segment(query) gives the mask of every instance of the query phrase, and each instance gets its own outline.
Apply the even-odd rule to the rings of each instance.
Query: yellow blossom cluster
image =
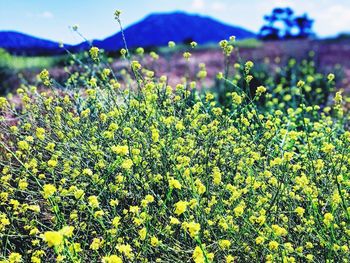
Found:
[[[90,48],[89,67],[78,73],[72,72],[62,90],[56,90],[47,70],[40,73],[39,80],[53,88],[42,93],[23,84],[16,94],[20,103],[12,103],[10,98],[0,98],[0,139],[0,262],[103,262],[107,263],[140,262],[349,262],[350,216],[350,148],[349,115],[345,108],[345,94],[337,93],[326,104],[310,103],[310,98],[321,99],[325,95],[318,91],[318,87],[332,87],[334,76],[313,75],[310,63],[291,64],[282,72],[307,72],[305,78],[282,76],[278,83],[263,75],[259,85],[253,86],[256,76],[254,62],[248,61],[243,65],[233,62],[235,72],[233,76],[218,73],[218,85],[228,86],[225,94],[193,89],[208,76],[204,63],[199,65],[200,72],[192,79],[186,75],[178,85],[170,86],[165,76],[159,77],[143,60],[159,58],[156,53],[148,54],[144,49],[138,48],[135,56],[125,49],[121,52],[129,62],[129,68],[116,72],[107,67],[98,48]],[[234,38],[220,42],[226,61],[235,50]],[[191,61],[191,55],[187,50],[183,55],[185,61]],[[5,121],[10,115],[16,122]],[[169,47],[175,47],[175,42],[169,42]],[[198,45],[193,41],[191,49]]]

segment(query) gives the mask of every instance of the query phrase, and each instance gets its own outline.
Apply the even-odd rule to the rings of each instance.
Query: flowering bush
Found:
[[[39,92],[37,87],[24,85],[17,92],[20,102],[7,98],[0,98],[1,121],[0,164],[1,169],[0,202],[0,259],[4,262],[153,262],[300,262],[349,261],[350,215],[349,178],[350,148],[349,115],[343,108],[345,100],[339,91],[335,96],[331,105],[308,105],[305,99],[309,91],[303,78],[279,91],[274,86],[258,86],[253,96],[246,87],[233,81],[238,75],[232,77],[219,73],[219,80],[232,88],[225,96],[232,102],[226,108],[217,103],[217,94],[200,92],[196,87],[196,82],[186,79],[175,87],[167,86],[167,78],[145,68],[125,50],[121,51],[130,61],[130,70],[115,73],[100,59],[98,48],[90,50],[93,65],[86,67],[86,72],[72,73],[64,88],[58,87],[47,71],[43,71],[39,77],[48,90]],[[238,73],[249,84],[253,77],[250,73],[253,63],[247,62]],[[225,53],[231,53],[235,46],[229,41],[221,44]],[[294,104],[282,103],[288,93]],[[334,76],[330,75],[324,82],[332,85]],[[203,64],[198,79],[206,77]],[[183,60],[191,60],[190,52],[186,52]],[[275,96],[282,91],[284,96]]]

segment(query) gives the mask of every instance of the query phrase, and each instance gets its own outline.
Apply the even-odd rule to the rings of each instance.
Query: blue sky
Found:
[[[308,13],[315,21],[314,29],[319,36],[328,36],[335,35],[341,32],[350,32],[350,0],[0,0],[0,30],[14,30],[53,40],[61,40],[66,43],[72,44],[81,42],[81,38],[69,29],[70,25],[78,24],[82,33],[89,39],[102,39],[113,34],[119,30],[113,16],[114,10],[119,9],[123,11],[122,18],[125,27],[138,21],[151,13],[158,12],[169,12],[177,10],[208,15],[227,23],[244,27],[253,31],[257,32],[263,22],[263,15],[269,13],[275,6],[291,6],[299,14]]]

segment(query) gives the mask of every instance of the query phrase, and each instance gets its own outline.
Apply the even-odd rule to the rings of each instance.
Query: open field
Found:
[[[124,57],[106,57],[100,49],[92,48],[89,53],[76,55],[65,67],[56,65],[47,69],[23,69],[26,63],[19,59],[13,62],[23,79],[13,78],[9,83],[16,88],[6,97],[0,97],[0,262],[193,262],[198,263],[223,262],[349,262],[350,218],[350,121],[348,92],[350,76],[350,44],[345,42],[300,41],[253,43],[238,46],[232,39],[220,43],[220,47],[159,49],[158,53],[144,54],[142,48],[130,54],[124,49]],[[38,58],[36,66],[43,66]]]
[[[279,67],[286,65],[289,59],[293,58],[299,63],[305,59],[314,61],[317,70],[324,73],[336,71],[339,81],[341,78],[340,88],[350,89],[350,63],[348,59],[350,56],[350,40],[344,40],[322,41],[300,40],[278,42],[261,42],[254,40],[239,41],[237,45],[239,52],[239,57],[236,55],[232,55],[232,61],[236,62],[249,60],[253,60],[260,70],[267,70],[271,73]],[[192,59],[187,66],[183,59],[182,54],[189,48],[182,45],[172,49],[167,48],[156,48],[155,50],[160,56],[156,63],[151,63],[152,59],[145,59],[144,62],[154,69],[158,75],[166,74],[169,78],[170,83],[174,85],[179,82],[182,76],[186,73],[194,77],[200,63],[205,63],[208,75],[206,86],[211,87],[214,83],[215,75],[220,71],[224,71],[224,60],[221,51],[214,45],[208,45],[200,47],[192,52]],[[63,67],[64,64],[69,65],[69,55],[58,57],[13,57],[8,65],[12,68],[12,72],[19,73],[30,81],[34,81],[37,74],[43,69],[49,69],[54,78],[59,81],[64,81],[68,76]],[[123,68],[127,67],[127,63],[113,55],[109,60],[113,69],[117,71]],[[11,80],[7,80],[6,86],[18,87],[19,83],[18,78],[10,75]]]

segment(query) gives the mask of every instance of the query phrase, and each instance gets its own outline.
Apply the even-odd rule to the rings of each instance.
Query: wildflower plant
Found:
[[[303,82],[284,87],[284,91],[293,93],[295,103],[286,103],[268,83],[256,86],[253,94],[245,86],[255,78],[250,73],[254,66],[253,62],[236,65],[245,75],[245,84],[238,83],[231,75],[219,74],[220,79],[233,89],[224,95],[230,99],[230,105],[224,106],[217,101],[218,94],[196,90],[194,80],[187,78],[175,87],[168,85],[166,76],[157,76],[125,48],[122,52],[129,61],[130,69],[114,73],[99,56],[99,49],[93,49],[89,52],[92,59],[80,73],[73,72],[64,87],[59,89],[46,71],[40,73],[40,81],[49,88],[43,92],[33,85],[24,85],[16,92],[21,103],[16,103],[10,98],[0,98],[1,123],[0,162],[1,171],[0,200],[0,258],[5,262],[119,262],[300,262],[349,261],[350,215],[349,179],[350,147],[349,117],[342,94],[337,93],[330,105],[309,104]],[[224,60],[234,48],[233,39],[219,43],[224,50]],[[330,75],[322,80],[331,86],[334,77]],[[184,55],[186,62],[192,56],[187,51]],[[120,22],[120,12],[116,12],[116,19]]]

